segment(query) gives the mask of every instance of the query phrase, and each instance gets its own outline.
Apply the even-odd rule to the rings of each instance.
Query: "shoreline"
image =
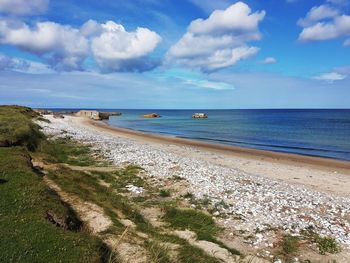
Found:
[[[270,155],[262,157],[256,154],[242,154],[225,150],[194,146],[192,141],[190,145],[181,143],[175,138],[164,140],[163,136],[148,135],[139,132],[111,127],[104,123],[89,120],[85,118],[67,116],[63,119],[49,117],[50,123],[40,123],[46,133],[55,137],[66,136],[83,143],[90,145],[115,165],[122,166],[133,164],[143,168],[148,179],[157,182],[164,181],[166,186],[174,186],[174,182],[181,182],[181,195],[191,194],[195,205],[205,200],[208,204],[208,208],[213,207],[217,210],[214,215],[216,222],[230,233],[244,233],[248,236],[258,232],[264,237],[247,246],[262,248],[266,246],[266,240],[277,240],[282,233],[292,233],[299,236],[304,229],[312,228],[315,232],[324,236],[334,237],[347,250],[350,246],[349,223],[348,219],[350,214],[350,178],[348,169],[343,168],[347,173],[336,172],[333,166],[329,167],[321,165],[278,159],[273,159]]]
[[[239,155],[239,156],[278,163],[293,164],[301,164],[317,168],[340,172],[350,175],[350,161],[341,160],[330,158],[304,155],[289,153],[278,152],[248,148],[215,143],[211,143],[193,139],[182,138],[174,137],[152,133],[149,133],[140,131],[112,126],[102,121],[97,121],[88,119],[84,119],[83,122],[95,128],[114,133],[143,140],[148,139],[157,143],[170,143],[182,146],[188,146],[230,155]]]

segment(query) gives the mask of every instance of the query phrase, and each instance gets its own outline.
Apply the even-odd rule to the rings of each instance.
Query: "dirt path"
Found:
[[[86,223],[93,234],[98,234],[107,230],[113,225],[113,224],[110,218],[106,216],[102,208],[93,203],[87,202],[82,200],[76,195],[64,192],[55,182],[45,176],[44,179],[48,186],[56,192],[64,202],[68,203],[77,213],[81,219]]]

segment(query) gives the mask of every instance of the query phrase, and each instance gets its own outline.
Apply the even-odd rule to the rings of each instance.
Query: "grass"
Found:
[[[19,145],[27,147],[31,151],[35,150],[38,146],[41,140],[45,136],[39,131],[39,126],[33,123],[32,119],[40,116],[30,109],[31,108],[16,106],[0,106],[0,146],[19,146]]]
[[[295,236],[287,235],[285,236],[284,236],[281,247],[282,247],[282,251],[285,256],[291,256],[296,254],[297,252],[298,254],[300,243],[300,238]]]
[[[313,231],[313,229],[307,229],[302,231],[303,236],[307,239],[316,244],[319,250],[319,253],[323,255],[327,253],[336,254],[334,253],[338,253],[342,250],[341,249],[335,238],[331,237],[326,237],[328,236],[323,237]]]
[[[222,262],[222,261],[210,256],[206,254],[200,249],[196,247],[190,246],[182,246],[180,250],[179,251],[179,255],[178,259],[183,263],[195,263],[193,262],[200,263],[218,263]]]
[[[44,161],[54,163],[65,163],[70,165],[81,166],[100,165],[100,163],[94,158],[92,156],[93,153],[89,146],[83,145],[76,143],[74,143],[71,139],[67,138],[61,138],[54,140],[46,140],[41,143],[40,148],[40,155]]]
[[[230,252],[235,255],[242,255],[239,251],[226,246],[225,244],[220,241],[215,237],[222,229],[216,225],[215,222],[211,216],[201,211],[192,209],[181,209],[173,207],[165,206],[165,214],[163,219],[170,224],[171,227],[178,229],[184,230],[188,229],[196,233],[199,240],[204,240],[212,242],[217,244],[222,247],[226,249]]]
[[[148,251],[149,251],[151,256],[152,262],[157,263],[169,263],[172,261],[171,260],[168,254],[169,254],[169,249],[167,246],[155,241],[145,241],[145,246]]]
[[[198,239],[206,240],[209,241],[213,241],[213,237],[221,230],[215,223],[213,219],[208,215],[200,211],[195,210],[191,209],[180,209],[172,207],[166,207],[165,210],[164,220],[168,222],[172,227],[183,230],[188,229],[195,232],[197,235]]]
[[[103,261],[102,249],[103,245],[99,240],[92,237],[87,233],[79,231],[79,220],[74,213],[68,206],[61,202],[57,195],[48,190],[45,184],[39,176],[33,172],[30,163],[30,158],[23,147],[0,147],[0,165],[1,169],[0,176],[2,182],[0,186],[0,262],[99,262]],[[66,220],[77,231],[69,231],[57,226],[46,219],[48,211],[57,217]],[[103,253],[107,253],[105,249]]]
[[[340,252],[340,248],[337,242],[334,238],[330,237],[323,237],[317,236],[315,240],[319,250],[319,253],[323,255],[327,253],[335,254],[336,253]]]
[[[168,190],[162,189],[161,191],[160,189],[159,196],[162,197],[170,197],[171,195],[170,191]]]

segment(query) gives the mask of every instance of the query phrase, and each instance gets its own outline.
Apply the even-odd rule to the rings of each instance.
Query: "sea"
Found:
[[[274,109],[230,110],[138,110],[109,109],[105,111],[117,111],[122,112],[122,116],[113,116],[106,122],[110,125],[144,132],[197,140],[213,143],[237,146],[249,148],[304,155],[331,158],[350,161],[350,109]],[[192,114],[196,112],[202,112],[208,114],[208,119],[193,119]],[[160,118],[147,119],[142,117],[143,113],[160,113]]]

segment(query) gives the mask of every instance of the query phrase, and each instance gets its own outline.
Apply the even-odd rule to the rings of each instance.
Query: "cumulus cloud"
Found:
[[[49,2],[49,0],[0,0],[0,12],[13,14],[18,15],[26,15],[41,14],[45,12],[48,8]]]
[[[344,1],[333,1],[328,1],[329,4],[313,7],[307,14],[305,18],[299,19],[298,23],[303,29],[299,36],[299,40],[303,42],[314,41],[320,41],[334,39],[350,35],[350,16],[345,14],[341,13],[337,5]],[[328,5],[333,3],[333,6]]]
[[[273,57],[268,57],[266,58],[260,63],[265,64],[276,64],[277,62],[277,60]]]
[[[210,72],[234,65],[239,61],[255,55],[259,50],[259,48],[247,45],[249,41],[261,40],[261,35],[258,29],[258,23],[264,19],[265,11],[251,13],[253,12],[246,3],[239,2],[223,10],[216,10],[206,19],[197,19],[191,22],[187,31],[179,41],[169,49],[167,56],[167,60],[180,64],[200,69],[205,72]]]
[[[91,47],[93,55],[99,65],[104,69],[110,71],[143,71],[154,67],[157,63],[147,59],[146,58],[149,54],[153,52],[161,40],[161,38],[157,33],[146,28],[139,27],[134,32],[127,32],[122,25],[110,21],[101,25],[102,31],[100,35],[93,38]]]
[[[25,51],[33,53],[41,57],[55,68],[59,70],[75,70],[80,68],[82,62],[88,54],[89,48],[87,39],[81,35],[80,31],[70,26],[61,25],[53,22],[38,22],[33,27],[29,27],[27,24],[16,21],[0,20],[0,44],[6,44],[13,45]]]
[[[103,27],[99,23],[94,20],[89,19],[86,23],[84,23],[80,29],[80,33],[85,37],[90,37],[97,36],[101,34],[103,30]]]
[[[127,32],[122,25],[109,21],[104,24],[100,24],[93,20],[89,20],[79,28],[52,22],[38,22],[32,26],[26,24],[17,20],[10,20],[2,19],[0,22],[0,44],[12,45],[22,50],[35,54],[41,58],[55,69],[61,71],[82,70],[85,59],[90,56],[95,59],[98,65],[105,71],[144,71],[153,68],[160,63],[157,61],[151,60],[147,57],[156,47],[161,39],[158,34],[146,28],[138,28],[133,32]]]
[[[345,80],[343,79],[347,78],[347,75],[338,73],[339,72],[328,72],[330,73],[325,73],[315,77],[313,78],[317,80],[326,81],[332,83],[336,81]]]

